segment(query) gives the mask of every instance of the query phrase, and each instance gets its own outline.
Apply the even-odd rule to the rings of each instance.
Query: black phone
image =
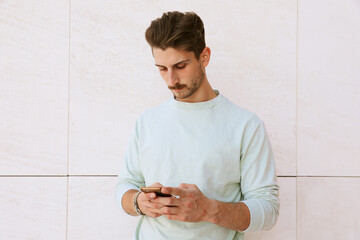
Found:
[[[152,192],[156,193],[157,196],[166,197],[170,197],[173,195],[169,194],[165,194],[161,192],[162,187],[141,187],[140,190],[145,193],[152,193]]]

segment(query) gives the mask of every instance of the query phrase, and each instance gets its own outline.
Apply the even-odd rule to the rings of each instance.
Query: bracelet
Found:
[[[137,201],[138,197],[141,192],[139,190],[138,194],[137,192],[133,200],[133,202],[134,208],[138,216],[143,215],[145,215],[140,209]]]

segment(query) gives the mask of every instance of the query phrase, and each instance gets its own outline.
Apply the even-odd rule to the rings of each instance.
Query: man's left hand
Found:
[[[168,219],[181,221],[188,222],[199,222],[203,221],[212,222],[212,218],[214,218],[216,213],[216,201],[207,198],[199,189],[195,184],[189,184],[183,183],[176,187],[163,187],[161,192],[168,194],[172,194],[172,197],[161,198],[157,198],[153,201],[159,203],[166,205],[166,207],[162,207],[161,211]]]

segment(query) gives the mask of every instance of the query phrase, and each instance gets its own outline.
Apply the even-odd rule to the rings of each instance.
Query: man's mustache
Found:
[[[171,90],[173,90],[181,89],[187,86],[185,85],[183,85],[178,83],[174,86],[169,86],[167,87]]]

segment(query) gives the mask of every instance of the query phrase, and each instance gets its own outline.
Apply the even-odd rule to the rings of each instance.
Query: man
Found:
[[[116,194],[117,202],[130,215],[141,215],[136,232],[136,239],[214,239],[219,240],[243,239],[243,231],[269,230],[276,222],[279,211],[278,188],[272,151],[263,123],[256,115],[235,105],[216,90],[213,90],[207,78],[205,69],[209,62],[211,53],[205,42],[203,21],[194,13],[181,13],[176,11],[166,13],[160,18],[153,21],[146,32],[146,39],[152,49],[155,64],[166,84],[173,94],[172,98],[160,105],[145,111],[138,119],[126,153],[124,166],[119,176]],[[162,187],[162,193],[171,194],[171,197],[162,197],[155,194],[139,192],[139,188],[145,186]]]

